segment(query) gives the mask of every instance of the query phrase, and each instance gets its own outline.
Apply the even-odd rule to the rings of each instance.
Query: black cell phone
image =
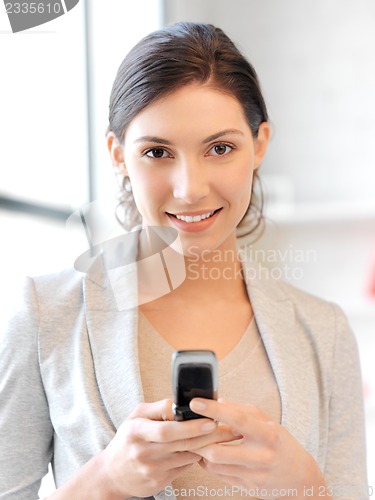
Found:
[[[213,399],[217,399],[218,385],[218,364],[216,355],[213,351],[205,350],[184,350],[174,352],[172,359],[172,372],[173,408],[176,421],[187,420],[198,418],[203,417],[189,409],[189,404],[192,398],[199,397]]]

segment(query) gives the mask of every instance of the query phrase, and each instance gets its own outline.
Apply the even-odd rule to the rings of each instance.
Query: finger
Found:
[[[264,441],[273,436],[275,429],[274,429],[276,422],[269,417],[261,410],[255,406],[249,405],[239,404],[222,400],[214,400],[199,398],[194,398],[190,403],[190,408],[195,412],[197,412],[204,416],[229,425],[238,432],[245,436],[252,438],[258,441]]]
[[[249,477],[250,472],[252,474],[255,472],[251,469],[243,466],[232,465],[228,464],[214,464],[204,459],[202,464],[202,468],[211,473],[222,476],[222,477],[226,476],[231,477]]]
[[[248,463],[244,455],[243,450],[239,449],[240,445],[227,446],[219,444],[214,444],[212,445],[208,445],[202,448],[194,450],[194,452],[200,455],[206,461],[212,464],[222,464],[243,465]]]
[[[272,466],[274,459],[274,454],[265,447],[255,444],[244,444],[241,442],[231,445],[221,444],[216,444],[208,445],[200,449],[193,450],[196,453],[212,464],[221,464],[241,466],[251,469],[263,469]]]
[[[173,405],[172,400],[168,399],[164,399],[156,402],[150,403],[142,403],[138,404],[129,417],[130,419],[139,418],[139,417],[158,421],[174,421]]]
[[[163,464],[164,468],[169,470],[198,462],[201,460],[200,456],[194,453],[186,451],[188,452],[177,452],[170,454],[163,460]]]
[[[199,449],[213,443],[231,442],[238,439],[238,434],[234,432],[230,427],[225,425],[219,426],[211,433],[183,440],[178,440],[172,443],[172,447],[173,451],[183,451],[187,450],[192,451]]]
[[[163,422],[151,420],[144,418],[139,418],[131,420],[131,431],[133,438],[154,443],[168,443],[187,440],[213,432],[218,425],[210,419],[206,419],[204,418],[181,422],[175,421],[169,421]]]

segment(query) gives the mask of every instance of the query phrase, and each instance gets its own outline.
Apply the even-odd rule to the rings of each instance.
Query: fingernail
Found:
[[[232,432],[234,438],[238,439],[243,437],[244,436],[240,433],[234,430]]]
[[[205,410],[207,408],[206,404],[201,401],[199,401],[195,400],[191,402],[191,406],[193,410],[193,411],[198,410]]]
[[[201,427],[201,430],[205,432],[213,431],[216,427],[216,423],[213,421],[209,422],[205,422]]]

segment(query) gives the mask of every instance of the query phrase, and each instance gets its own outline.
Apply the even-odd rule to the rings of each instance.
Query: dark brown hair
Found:
[[[235,97],[242,106],[254,138],[256,139],[261,122],[268,121],[268,114],[255,70],[230,39],[221,29],[209,24],[185,22],[180,22],[150,34],[137,43],[124,59],[118,70],[111,93],[109,111],[109,126],[107,131],[113,131],[120,143],[123,142],[128,125],[137,114],[154,101],[169,94],[186,85],[194,83],[205,84]],[[260,199],[254,194],[255,186],[259,178],[255,170],[251,203],[238,228],[246,226],[248,234],[258,228],[262,219],[263,196],[260,188]],[[124,178],[122,197],[120,202],[126,209],[126,224],[129,228],[141,219],[139,214],[134,215],[135,206],[129,187],[128,180]]]

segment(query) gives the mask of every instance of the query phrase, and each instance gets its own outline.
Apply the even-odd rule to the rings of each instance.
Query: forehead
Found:
[[[183,87],[153,102],[141,111],[130,123],[125,136],[125,141],[135,139],[137,135],[159,134],[165,136],[184,134],[203,135],[213,134],[219,130],[240,128],[251,132],[242,106],[235,97],[219,89],[204,85],[191,84]]]

